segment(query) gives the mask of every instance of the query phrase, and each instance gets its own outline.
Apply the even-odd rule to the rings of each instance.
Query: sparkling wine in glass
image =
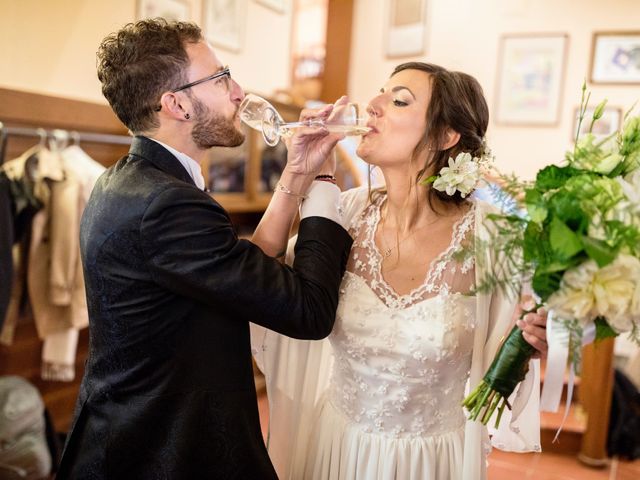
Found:
[[[262,131],[262,124],[265,117],[270,117],[273,115],[279,116],[275,108],[267,101],[261,97],[253,94],[246,94],[238,110],[238,114],[241,120],[250,127],[258,131]]]
[[[265,100],[258,96],[248,93],[239,108],[239,115],[241,120],[251,127],[262,132],[265,142],[271,146],[275,146],[279,141],[281,137],[291,137],[297,128],[312,126],[325,127],[329,132],[347,135],[363,135],[371,130],[370,124],[373,117],[369,116],[366,106],[355,103],[349,103],[337,105],[326,120],[311,120],[295,122],[285,122],[275,108]]]

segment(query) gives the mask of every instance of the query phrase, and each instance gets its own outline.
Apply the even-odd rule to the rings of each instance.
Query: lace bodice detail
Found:
[[[375,243],[375,234],[381,219],[380,208],[385,199],[385,195],[379,195],[360,215],[353,219],[349,229],[354,241],[347,269],[365,280],[373,291],[387,306],[395,308],[405,308],[417,302],[439,294],[458,293],[468,293],[473,289],[474,279],[474,257],[463,246],[474,226],[475,210],[474,204],[454,226],[451,241],[448,248],[432,261],[423,283],[417,288],[405,295],[400,295],[385,281],[382,271],[382,256]]]
[[[361,215],[353,221],[350,230],[356,239],[350,260],[351,270],[346,273],[340,289],[340,300],[334,329],[329,338],[332,344],[335,360],[328,400],[352,422],[364,431],[401,438],[436,435],[461,428],[465,419],[460,403],[463,399],[465,384],[469,374],[475,322],[475,298],[459,288],[470,288],[469,278],[473,278],[474,270],[473,259],[455,260],[455,256],[466,233],[473,230],[473,208],[454,226],[450,247],[433,261],[423,284],[407,295],[400,296],[383,280],[381,273],[382,257],[375,246],[374,235],[380,216],[380,200],[367,207]]]

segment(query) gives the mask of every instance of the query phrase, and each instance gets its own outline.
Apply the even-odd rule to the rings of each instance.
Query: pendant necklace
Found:
[[[428,223],[420,227],[415,229],[405,237],[397,242],[396,244],[389,247],[387,245],[385,236],[384,232],[385,218],[380,211],[381,217],[381,229],[380,233],[382,246],[382,252],[383,260],[389,258],[392,254],[395,247],[399,248],[402,243],[411,237],[416,233],[422,229],[433,224],[434,222]]]

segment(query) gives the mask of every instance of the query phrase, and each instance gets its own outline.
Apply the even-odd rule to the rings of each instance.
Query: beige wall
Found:
[[[636,0],[428,0],[428,26],[426,54],[419,58],[473,74],[483,86],[492,111],[494,107],[496,66],[499,38],[503,33],[542,32],[566,32],[569,36],[567,68],[563,86],[560,123],[556,126],[531,128],[498,126],[491,122],[488,137],[501,168],[530,178],[541,165],[561,159],[569,144],[573,110],[579,100],[579,89],[583,78],[588,75],[592,35],[595,30],[639,30],[640,2]],[[0,86],[93,101],[103,101],[95,74],[95,51],[101,39],[135,17],[136,0],[0,0]],[[248,0],[244,46],[240,54],[217,48],[221,61],[230,65],[234,76],[246,89],[266,94],[290,85],[290,60],[291,10],[282,15],[252,0]],[[355,17],[348,92],[354,100],[365,101],[378,91],[395,65],[411,58],[385,60],[383,45],[387,0],[355,0]],[[640,97],[640,87],[593,86],[593,99],[608,97],[610,105],[627,107]],[[202,0],[184,0],[190,2],[192,18],[200,22]]]
[[[562,89],[561,117],[558,126],[529,128],[497,126],[492,120],[488,134],[488,139],[497,157],[498,166],[505,171],[513,171],[525,177],[532,177],[541,166],[561,159],[570,142],[573,110],[580,100],[580,89],[583,79],[588,76],[593,31],[624,30],[640,30],[640,1],[633,0],[428,0],[428,26],[426,55],[417,58],[385,59],[383,47],[387,0],[356,0],[356,5],[349,85],[350,96],[359,101],[365,101],[377,92],[384,83],[395,65],[410,60],[428,61],[453,69],[462,70],[475,76],[483,86],[492,114],[495,109],[495,84],[499,39],[505,33],[559,32],[569,34],[569,41],[566,76]],[[610,105],[628,107],[640,98],[640,86],[592,86],[592,99],[608,97]]]
[[[102,38],[136,17],[136,0],[0,0],[0,86],[77,99],[104,102],[95,72],[95,53]],[[289,52],[291,11],[278,13],[251,0],[247,4],[244,46],[241,53],[235,53],[216,47],[217,55],[223,63],[229,64],[235,79],[247,90],[269,93],[278,88],[288,87],[290,80]],[[201,23],[201,0],[184,0],[190,3],[192,20]]]

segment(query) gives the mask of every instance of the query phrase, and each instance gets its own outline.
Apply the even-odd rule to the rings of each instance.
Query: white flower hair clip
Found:
[[[461,152],[455,158],[449,157],[448,162],[448,166],[444,167],[439,171],[438,175],[434,175],[424,180],[423,184],[433,183],[433,188],[439,191],[445,192],[452,197],[456,192],[460,192],[462,199],[471,194],[478,186],[484,175],[483,166],[493,161],[493,156],[483,140],[484,150],[482,157],[473,157],[469,152]]]

